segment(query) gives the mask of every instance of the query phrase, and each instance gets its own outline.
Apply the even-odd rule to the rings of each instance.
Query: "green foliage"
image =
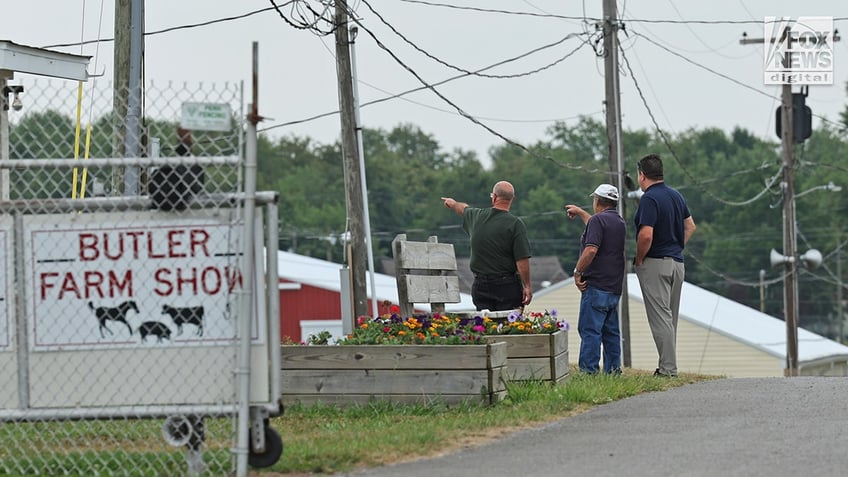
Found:
[[[314,334],[310,334],[307,340],[309,344],[314,345],[327,345],[332,335],[329,331],[324,330],[320,332],[316,335]]]
[[[424,240],[433,234],[443,243],[453,243],[458,258],[470,255],[468,238],[461,227],[461,220],[445,209],[438,197],[449,196],[478,207],[489,206],[488,194],[496,180],[511,180],[518,194],[511,210],[527,224],[534,256],[554,255],[568,271],[576,264],[583,223],[566,219],[562,206],[572,203],[591,211],[590,193],[599,182],[610,182],[605,124],[588,117],[574,124],[557,123],[549,129],[545,141],[527,145],[528,151],[505,143],[490,150],[491,167],[486,170],[474,153],[458,150],[447,153],[441,150],[435,138],[410,125],[401,125],[390,131],[364,130],[368,193],[375,257],[390,255],[390,242],[397,233],[405,233],[413,240]],[[759,270],[767,270],[767,280],[778,278],[781,272],[768,263],[769,248],[782,249],[781,156],[779,142],[761,139],[738,127],[729,133],[715,128],[687,130],[668,137],[668,143],[651,130],[623,131],[626,172],[635,180],[637,159],[653,151],[664,159],[666,181],[683,193],[699,229],[687,246],[687,281],[759,309]],[[317,146],[308,140],[288,138],[275,143],[260,141],[261,184],[281,192],[281,247],[341,262],[342,245],[329,239],[345,231],[345,196],[340,146]],[[843,229],[848,195],[819,191],[798,199],[799,249],[816,248],[824,252],[828,269],[834,269],[840,237],[848,236]],[[848,143],[842,133],[826,125],[817,129],[809,140],[797,147],[796,192],[832,182],[848,188],[848,170],[836,160],[848,156]],[[811,273],[800,274],[801,326],[835,337],[835,285]],[[779,284],[765,289],[765,311],[782,317],[782,295]],[[627,255],[636,253],[632,217],[638,203],[628,198],[624,205],[628,226]]]
[[[533,256],[557,256],[567,271],[576,264],[583,223],[566,219],[562,206],[573,203],[591,211],[590,193],[598,183],[611,182],[605,124],[592,118],[583,118],[575,124],[557,123],[550,127],[544,139],[523,149],[507,143],[490,148],[491,167],[484,167],[474,151],[443,151],[436,138],[413,125],[401,124],[390,130],[364,130],[365,168],[373,249],[379,270],[379,258],[391,255],[391,239],[404,232],[411,241],[436,236],[440,242],[453,244],[458,257],[470,256],[469,242],[458,217],[445,209],[439,197],[448,196],[478,207],[489,207],[489,193],[496,180],[510,180],[518,193],[511,210],[527,224]],[[766,281],[778,280],[783,271],[769,266],[769,249],[782,250],[783,206],[780,144],[775,140],[763,140],[740,128],[729,133],[714,128],[686,130],[663,138],[651,130],[622,131],[625,172],[636,179],[635,161],[648,152],[659,153],[665,162],[665,180],[683,193],[699,229],[687,246],[687,281],[754,307],[760,308],[759,273],[765,269]],[[280,192],[280,248],[337,262],[345,260],[344,234],[348,229],[344,165],[340,143],[320,144],[308,138],[259,136],[258,145],[258,188]],[[820,271],[802,271],[799,278],[801,326],[831,337],[839,335],[836,268],[841,256],[841,243],[848,238],[844,217],[848,211],[848,192],[813,191],[796,200],[799,252],[816,247],[826,258]],[[848,143],[843,129],[824,124],[805,143],[796,146],[795,192],[803,192],[830,183],[848,188],[848,169],[839,161],[848,155]],[[69,157],[73,156],[74,119],[55,112],[26,114],[11,130],[11,158]],[[43,170],[12,175],[12,199],[25,198],[16,183],[41,184],[50,190],[41,196],[68,197],[71,175],[47,176]],[[114,120],[109,113],[93,122],[91,157],[112,157]],[[782,287],[778,284],[764,289],[765,312],[782,317]],[[628,225],[627,255],[631,258],[636,250],[632,217],[638,202],[626,198],[623,211]],[[164,148],[171,147],[176,134],[172,122],[149,122],[152,135],[162,136]],[[222,148],[229,151],[225,137],[211,133],[195,138],[199,148]],[[223,183],[233,178],[218,177],[211,168],[206,177]]]

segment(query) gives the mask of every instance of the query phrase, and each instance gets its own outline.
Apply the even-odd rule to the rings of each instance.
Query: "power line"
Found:
[[[571,20],[583,20],[587,17],[580,17],[561,15],[546,13],[543,14],[520,11],[464,6],[441,3],[423,0],[400,0],[404,2],[451,9],[502,14],[520,16],[527,16],[545,18],[551,18]],[[631,18],[627,22],[636,23],[675,24],[683,25],[690,24],[713,25],[742,25],[746,24],[759,25],[763,25],[762,21],[756,20],[694,20],[652,19],[647,19]],[[848,20],[848,17],[834,17],[833,22]],[[589,18],[594,21],[601,21],[601,18]]]
[[[352,21],[355,23],[372,38],[377,46],[388,54],[392,59],[416,78],[422,85],[422,90],[425,89],[429,90],[443,101],[452,107],[463,117],[483,128],[488,132],[504,141],[508,144],[520,149],[532,157],[535,157],[547,160],[557,166],[572,169],[576,169],[585,170],[592,173],[597,172],[606,172],[599,169],[588,169],[581,165],[574,165],[560,162],[549,156],[539,156],[532,151],[526,146],[514,140],[509,138],[486,124],[476,117],[468,113],[435,88],[436,85],[429,83],[425,80],[413,69],[402,60],[389,48],[368,28],[358,18],[351,16]],[[570,56],[578,51],[585,43],[581,43],[578,47],[571,51],[566,57]],[[261,131],[266,131],[271,128],[266,128]],[[273,127],[279,127],[279,125]]]
[[[569,16],[546,13],[536,13],[519,11],[496,9],[455,5],[433,2],[422,0],[400,0],[404,2],[458,10],[473,11],[485,13],[491,13],[504,14],[518,16],[524,16],[544,18],[553,18],[570,20],[583,21],[584,17]],[[596,20],[601,20],[598,17]]]
[[[275,9],[275,7],[269,7],[256,10],[240,15],[220,18],[208,21],[171,27],[159,30],[144,33],[144,36],[151,36],[179,30],[196,28],[246,18],[261,13]],[[41,47],[47,49],[80,46],[100,42],[107,42],[114,41],[114,37],[110,38],[101,38],[71,43],[48,45]],[[292,3],[298,0],[291,0],[284,5]]]
[[[626,55],[622,49],[621,56],[637,91],[655,128],[664,144],[684,173],[701,191],[718,201],[727,205],[736,206],[744,206],[752,203],[767,193],[782,174],[782,168],[771,178],[767,180],[765,188],[750,199],[743,201],[730,201],[720,198],[715,194],[703,187],[701,183],[695,178],[683,164],[671,146],[670,141],[665,132],[660,127],[634,74]]]
[[[554,47],[570,39],[580,35],[571,33],[557,41],[537,47],[531,50],[476,70],[475,74],[525,58],[537,52]],[[263,132],[281,127],[289,126],[303,123],[338,114],[338,110],[324,113],[306,118],[268,126],[259,130],[259,132]],[[361,107],[368,106],[399,98],[412,93],[427,90],[429,86],[425,85],[375,100],[369,101],[361,104]],[[432,86],[439,86],[455,80],[471,76],[466,73],[450,77],[432,84]],[[586,42],[583,42],[558,60],[557,63],[565,60],[577,52]],[[455,112],[449,112],[452,114],[458,114]],[[510,122],[506,120],[501,120],[504,122]]]
[[[308,1],[300,0],[292,0],[285,5],[291,5],[292,12],[291,19],[285,16],[274,0],[270,0],[273,7],[284,21],[294,28],[309,31],[324,36],[329,35],[334,33],[336,27],[332,19],[325,18],[325,15],[331,16],[332,12],[330,10],[333,6],[333,2],[328,2],[324,3],[324,11],[319,13],[312,8]],[[328,30],[322,30],[318,25],[322,22],[328,24]],[[311,14],[311,18],[307,19],[308,15],[298,7],[305,5],[306,10]]]
[[[628,22],[633,23],[676,24],[684,25],[689,24],[714,25],[739,25],[750,24],[762,26],[764,22],[757,20],[681,20],[659,19],[637,19],[628,19]],[[833,20],[835,22],[848,20],[848,17],[834,17]]]
[[[715,70],[699,63],[669,48],[639,32],[632,32],[638,37],[642,38],[665,51],[695,66],[750,90],[776,101],[780,101],[779,97],[772,95],[743,82]],[[813,113],[814,116],[827,123],[839,126],[839,123],[835,123],[824,116]]]
[[[563,57],[554,62],[544,66],[527,72],[508,75],[502,75],[484,74],[474,71],[470,71],[458,66],[449,63],[435,56],[423,49],[413,42],[400,32],[391,24],[365,0],[361,0],[363,4],[367,6],[375,16],[393,32],[405,42],[424,55],[442,65],[460,72],[470,75],[488,78],[501,79],[507,79],[523,77],[538,73],[550,68],[563,61],[567,57]],[[583,33],[571,33],[557,43],[563,42],[567,39],[581,35]]]
[[[679,53],[674,51],[667,47],[639,32],[632,32],[635,36],[643,38],[650,43],[675,56],[695,66],[732,82],[738,85],[753,91],[759,94],[772,99],[779,99],[779,98],[758,89],[750,85],[701,64]]]
[[[690,251],[686,251],[685,253],[687,257],[691,258],[705,270],[714,275],[720,278],[725,282],[737,285],[749,287],[759,287],[761,286],[760,282],[753,282],[738,280],[730,277],[710,267],[693,253]],[[784,273],[783,275],[776,278],[765,281],[761,284],[767,286],[782,282],[788,275],[788,273]]]

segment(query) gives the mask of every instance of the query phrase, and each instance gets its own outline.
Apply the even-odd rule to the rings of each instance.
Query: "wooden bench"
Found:
[[[406,234],[399,234],[392,240],[392,246],[401,316],[407,317],[414,315],[414,303],[430,303],[431,312],[444,312],[446,303],[461,303],[459,281],[456,275],[457,266],[453,244],[439,244],[436,236],[429,237],[427,242],[406,241]]]

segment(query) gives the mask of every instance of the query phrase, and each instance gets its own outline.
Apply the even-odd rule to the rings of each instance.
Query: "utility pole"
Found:
[[[795,138],[793,121],[794,117],[792,87],[787,83],[782,85],[780,114],[781,126],[783,180],[781,184],[783,191],[783,255],[788,258],[784,261],[784,312],[786,327],[786,366],[783,374],[788,377],[798,376],[798,343],[797,338],[798,296],[796,242],[795,198],[794,187],[794,162],[793,145]],[[740,41],[741,45],[772,43],[777,40],[773,38],[748,38],[746,34]]]
[[[353,318],[368,315],[367,302],[366,269],[367,256],[365,235],[364,231],[362,186],[360,181],[359,150],[356,131],[355,108],[352,81],[349,33],[348,29],[347,0],[337,0],[335,4],[335,42],[337,81],[338,81],[345,190],[346,194],[346,210],[350,226],[351,245],[350,262],[353,305]]]
[[[793,117],[793,102],[791,84],[783,84],[781,97],[782,101],[781,116],[782,125],[783,195],[784,204],[783,213],[783,254],[794,259],[785,261],[784,266],[785,277],[784,282],[784,298],[787,344],[787,350],[785,376],[798,376],[798,342],[797,338],[798,296],[797,271],[796,248],[796,230],[794,184],[794,163],[793,144],[794,140]]]
[[[783,374],[788,377],[798,375],[798,349],[797,332],[798,298],[796,244],[794,181],[794,164],[793,143],[795,139],[793,120],[793,101],[791,84],[783,84],[781,94],[781,129],[783,180],[781,184],[783,191],[783,255],[788,258],[784,263],[784,314],[786,326],[786,366]],[[776,39],[750,38],[746,36],[739,41],[741,45],[754,44],[762,44],[768,41],[773,43]]]
[[[365,247],[371,288],[372,316],[379,316],[379,311],[375,280],[375,272],[370,222],[369,202],[367,192],[366,167],[365,167],[363,131],[360,115],[360,102],[358,88],[358,79],[356,65],[355,40],[359,29],[354,26],[349,29],[350,42],[352,86],[355,117],[355,126],[358,149],[358,158],[360,170],[360,176],[364,230]]]
[[[130,0],[115,0],[114,40],[113,102],[114,133],[113,142],[113,157],[124,157],[124,143],[126,132],[122,126],[127,110],[129,87],[130,38],[131,22],[131,15]],[[123,181],[124,167],[117,166],[113,168],[111,190],[113,195],[121,195],[123,191]]]
[[[616,0],[603,0],[603,33],[605,61],[605,87],[606,121],[609,150],[610,181],[619,189],[618,210],[623,219],[627,220],[626,209],[626,202],[624,196],[624,176],[623,153],[621,139],[621,120],[619,78],[618,47],[617,33],[618,27]],[[627,283],[627,273],[625,273],[622,285],[622,298],[619,303],[619,315],[622,344],[622,364],[626,367],[631,367],[631,354],[629,304],[629,295]],[[625,270],[627,270],[627,261],[625,256]]]
[[[118,157],[140,157],[141,130],[140,126],[141,106],[144,15],[144,0],[115,0],[115,29],[113,110],[116,121],[120,121],[114,140],[114,155]],[[136,195],[140,192],[138,188],[138,167],[114,167],[112,181],[112,195]]]
[[[798,326],[799,304],[798,281],[797,231],[794,182],[794,143],[804,141],[812,130],[805,122],[802,115],[796,115],[791,82],[784,80],[781,86],[781,107],[779,111],[783,177],[781,185],[783,193],[783,229],[784,283],[784,312],[786,327],[786,366],[784,373],[786,377],[799,376],[798,349]],[[809,34],[792,36],[792,24],[781,19],[779,25],[784,30],[777,32],[780,38],[748,38],[745,32],[740,40],[741,45],[754,44],[778,43],[782,46],[773,52],[783,54],[776,57],[780,62],[781,74],[792,74],[794,43],[811,41]],[[836,32],[826,31],[831,43],[840,39]],[[801,119],[800,129],[796,131],[795,119]],[[803,107],[802,101],[798,107]]]

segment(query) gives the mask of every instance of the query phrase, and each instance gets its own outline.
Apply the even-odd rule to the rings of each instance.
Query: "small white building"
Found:
[[[786,365],[786,327],[783,321],[689,283],[684,283],[679,317],[677,350],[678,358],[678,371],[735,377],[760,377],[783,376]],[[799,373],[803,375],[848,376],[848,347],[799,327],[798,332]],[[631,365],[635,369],[654,370],[657,366],[657,351],[648,325],[640,287],[635,274],[628,274],[628,281],[631,349]],[[575,364],[579,353],[580,339],[577,330],[580,294],[571,278],[536,293],[529,309],[534,312],[554,309],[570,323],[569,345]]]

